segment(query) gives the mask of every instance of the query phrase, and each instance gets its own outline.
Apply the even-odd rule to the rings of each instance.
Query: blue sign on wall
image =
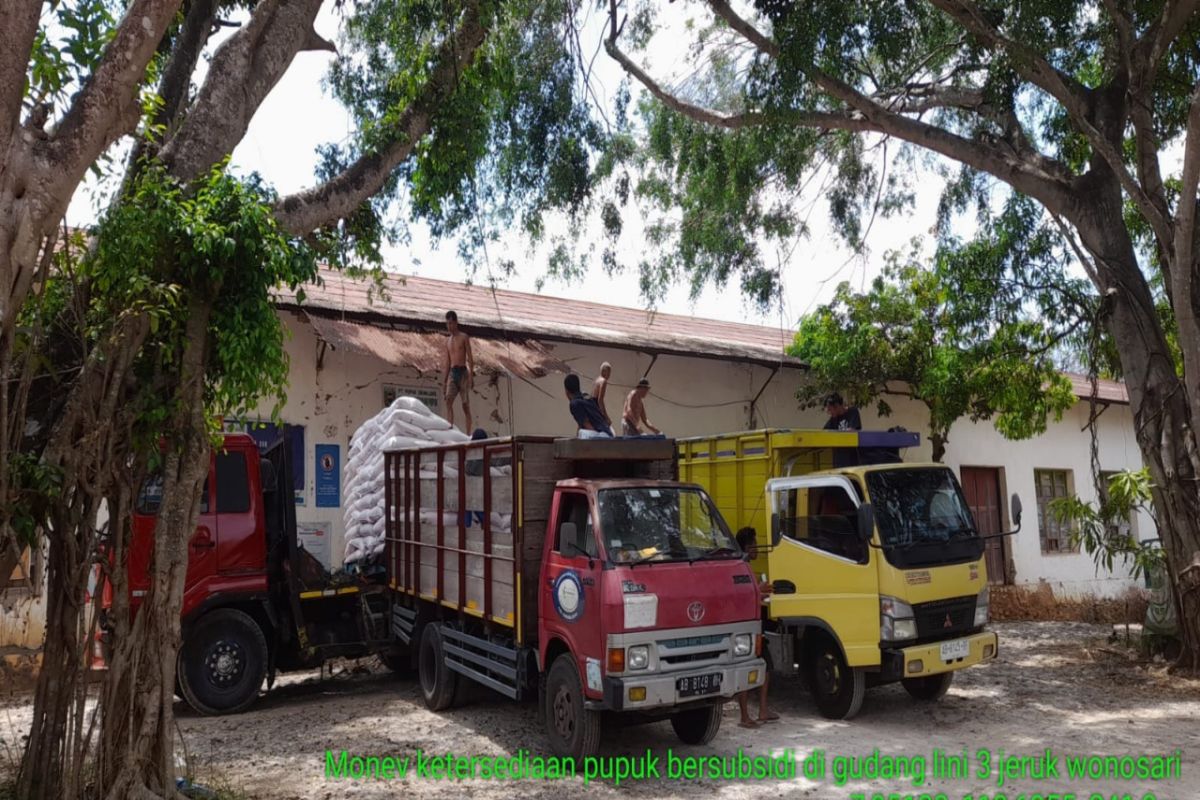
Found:
[[[336,444],[315,444],[315,506],[320,507],[331,507],[335,508],[340,506],[340,447]]]

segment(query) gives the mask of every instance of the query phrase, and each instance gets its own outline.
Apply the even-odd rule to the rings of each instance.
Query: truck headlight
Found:
[[[880,597],[880,638],[884,641],[898,641],[917,638],[917,632],[915,620],[912,608],[909,604],[896,598],[884,595]]]
[[[989,618],[989,610],[990,594],[989,587],[985,586],[978,595],[974,619],[974,627],[981,627],[987,625]]]
[[[753,636],[750,634],[742,633],[734,635],[733,642],[733,652],[734,656],[745,656],[750,655],[753,649]]]
[[[649,662],[648,646],[644,645],[629,647],[626,656],[626,668],[630,670],[636,670],[647,669]]]

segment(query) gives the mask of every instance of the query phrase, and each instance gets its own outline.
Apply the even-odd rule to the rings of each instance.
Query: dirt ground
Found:
[[[1135,800],[1189,800],[1200,796],[1200,682],[1168,676],[1164,665],[1132,663],[1132,655],[1108,640],[1112,626],[1041,622],[996,624],[1002,644],[998,661],[959,673],[949,694],[936,704],[917,704],[898,685],[869,689],[862,713],[851,722],[832,722],[818,717],[803,689],[781,679],[772,687],[771,702],[783,719],[754,730],[737,728],[736,705],[727,705],[721,732],[709,746],[681,746],[666,722],[607,731],[601,744],[604,756],[656,754],[666,775],[668,747],[675,756],[777,756],[790,747],[798,761],[822,749],[825,776],[758,780],[668,779],[588,783],[581,777],[557,781],[437,780],[412,774],[401,780],[326,778],[326,752],[409,757],[415,770],[415,755],[510,756],[523,749],[539,755],[545,747],[535,705],[517,705],[483,691],[470,704],[437,715],[424,709],[415,682],[359,667],[323,679],[316,673],[287,677],[246,714],[221,718],[200,718],[180,702],[175,706],[192,765],[200,780],[216,780],[252,798],[379,798],[413,794],[423,798],[558,797],[573,791],[587,796],[853,798],[857,791],[888,800],[944,793],[948,800],[982,797],[1032,800],[1039,791],[1048,800],[1052,791],[1071,793],[1080,800],[1129,796]],[[997,786],[995,779],[929,777],[935,747],[955,756],[967,752],[971,776],[980,768],[975,751],[986,747],[996,765],[1001,756],[1040,756],[1050,747],[1062,777],[1041,779],[1041,772]],[[1065,757],[1083,755],[1121,756],[1170,755],[1179,750],[1182,756],[1181,778],[1165,780],[1068,779]],[[877,749],[882,756],[924,760],[926,779],[918,786],[904,776],[835,782],[835,757],[869,757]],[[29,715],[27,695],[0,698],[0,767],[15,746]]]

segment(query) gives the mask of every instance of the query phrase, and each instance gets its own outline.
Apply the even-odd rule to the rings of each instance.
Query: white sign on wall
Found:
[[[389,406],[398,396],[407,396],[416,398],[422,402],[434,413],[440,415],[440,407],[441,398],[438,389],[427,386],[398,385],[393,384],[383,384],[383,406]]]
[[[331,565],[331,547],[330,543],[332,523],[328,522],[313,522],[297,521],[298,543],[328,569]]]

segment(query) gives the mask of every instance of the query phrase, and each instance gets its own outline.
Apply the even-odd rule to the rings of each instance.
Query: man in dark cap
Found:
[[[651,424],[647,418],[644,404],[644,400],[650,389],[650,382],[643,377],[629,393],[626,398],[623,412],[622,427],[624,436],[638,436],[643,434],[643,428],[654,434],[661,434],[661,430]]]
[[[839,393],[834,392],[828,395],[825,400],[824,407],[829,418],[823,429],[844,431],[853,430],[861,430],[861,420],[858,408],[846,406],[842,397]]]

